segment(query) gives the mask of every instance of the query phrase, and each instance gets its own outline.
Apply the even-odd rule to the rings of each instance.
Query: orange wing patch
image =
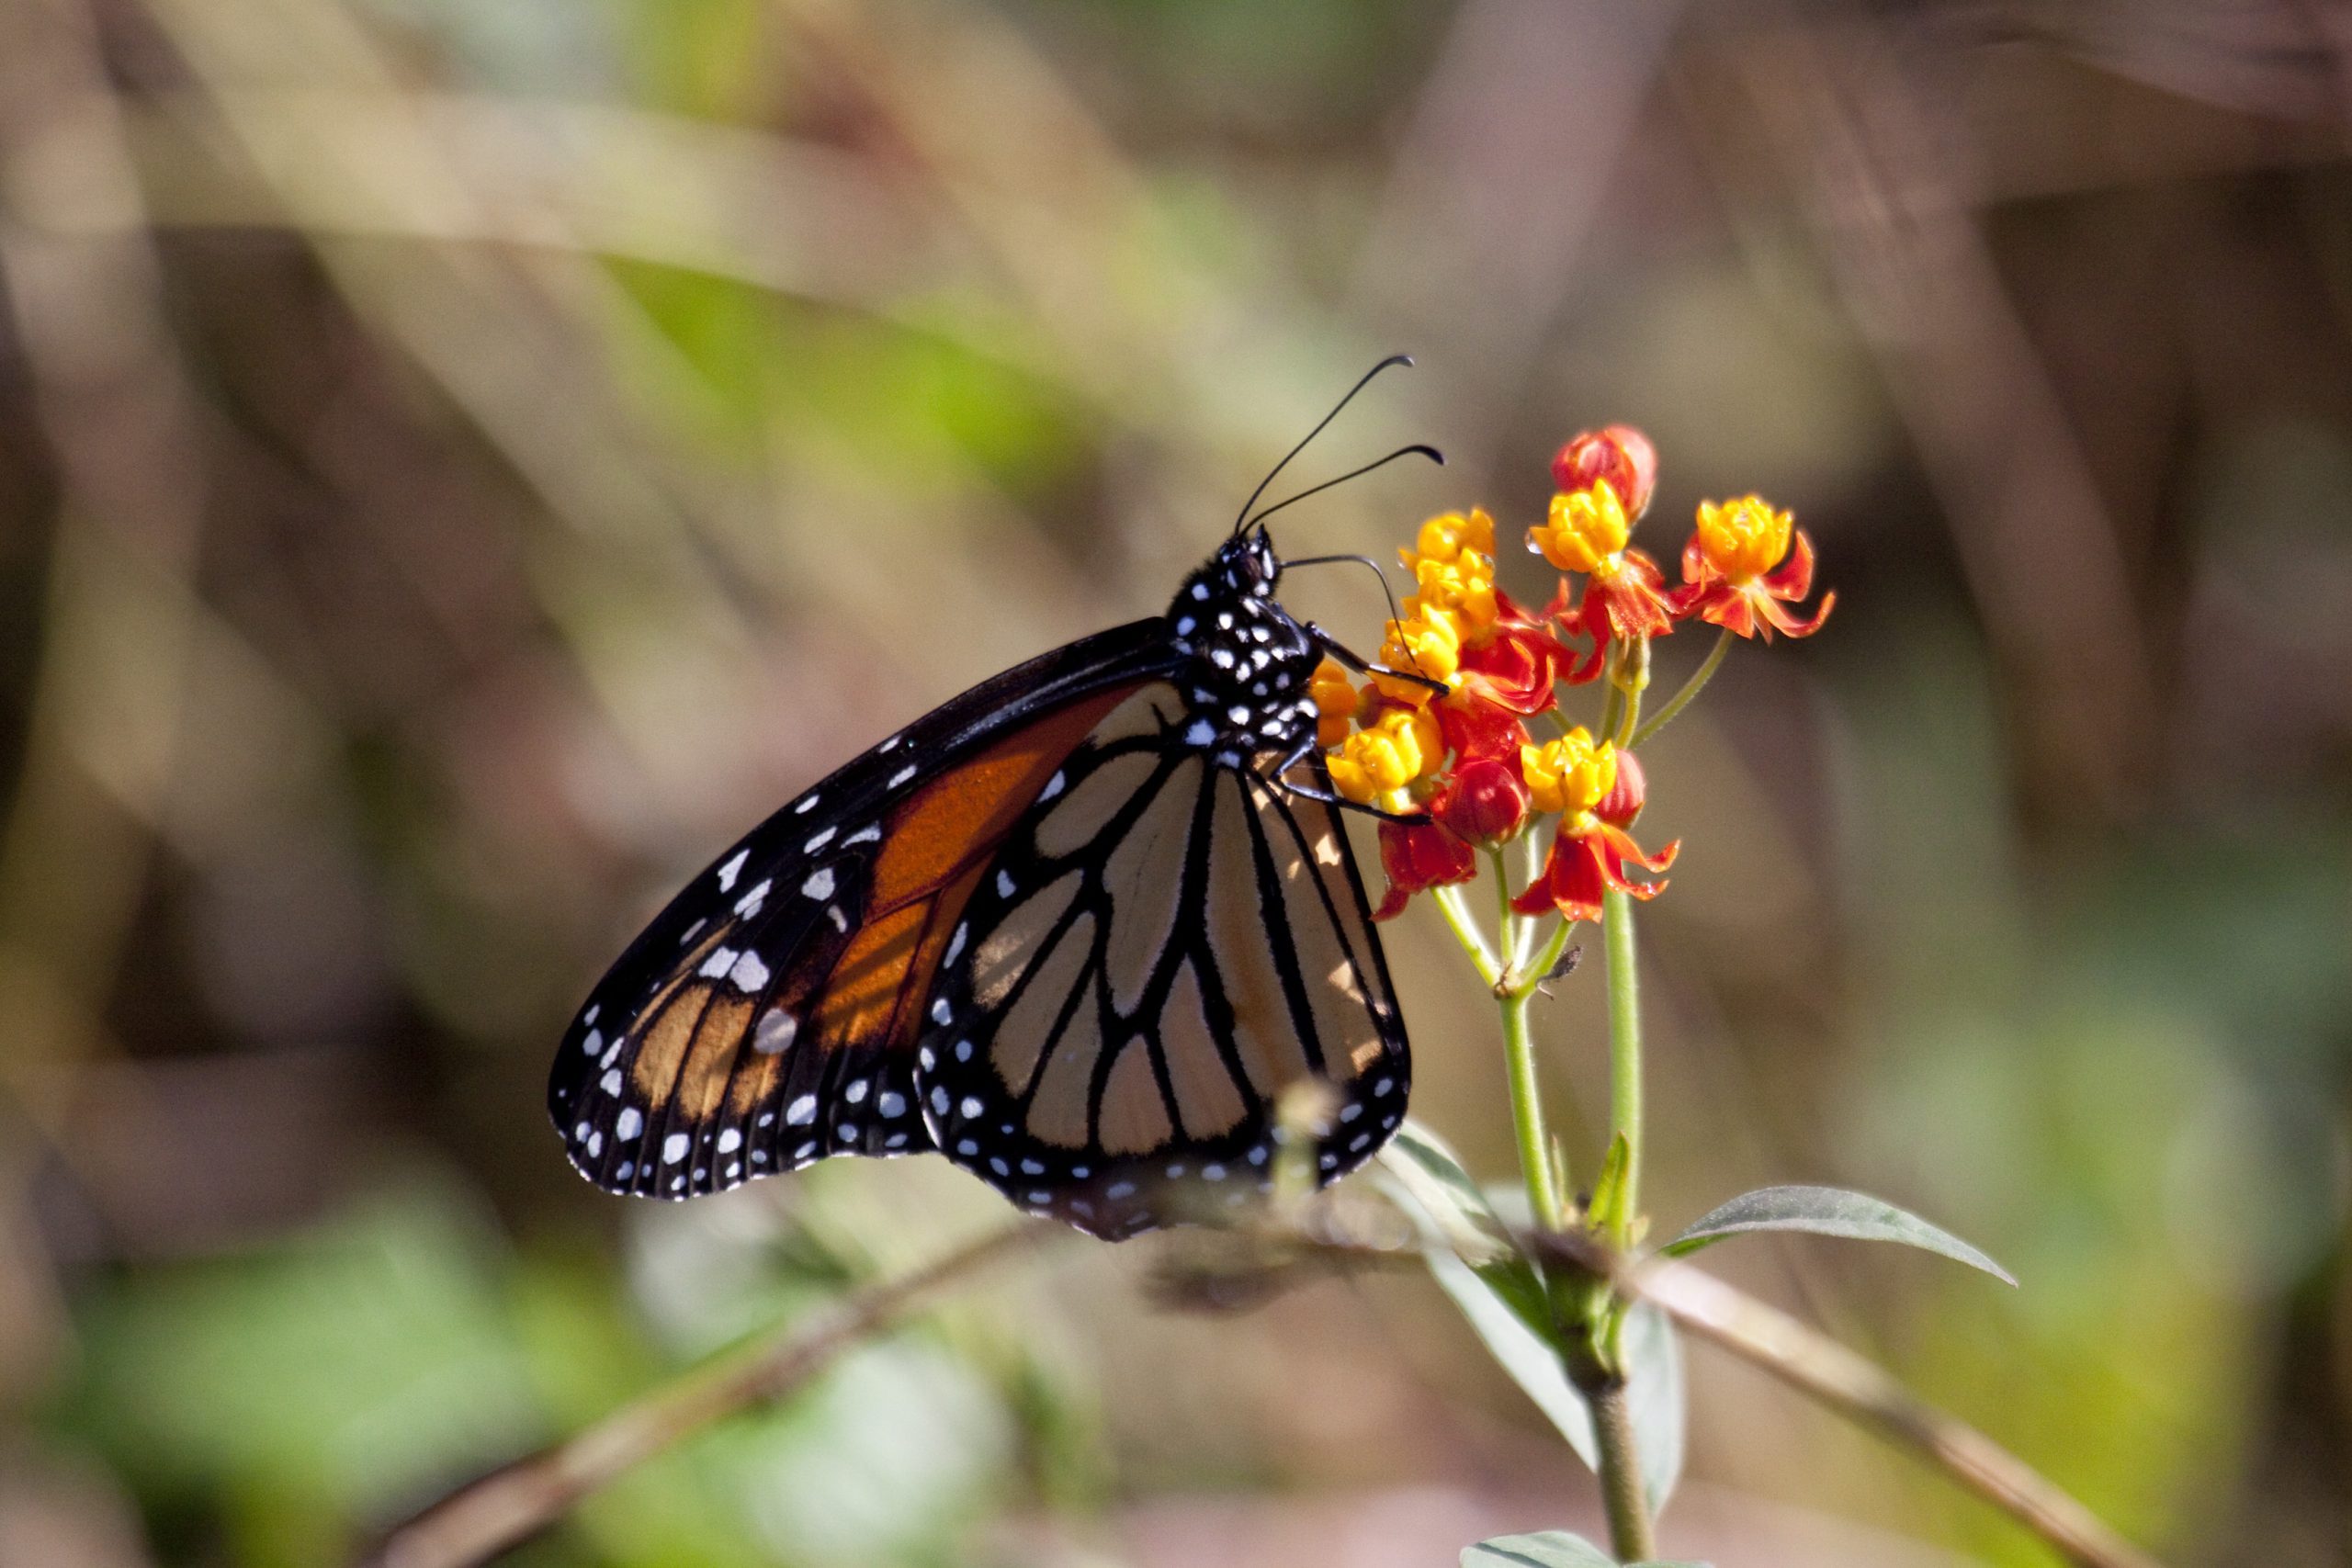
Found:
[[[856,933],[831,966],[809,1013],[817,1046],[907,1047],[920,1027],[920,998],[942,959],[955,924],[998,846],[1070,754],[1100,721],[1138,688],[1125,686],[1074,705],[925,784],[888,817],[863,909],[852,925]]]

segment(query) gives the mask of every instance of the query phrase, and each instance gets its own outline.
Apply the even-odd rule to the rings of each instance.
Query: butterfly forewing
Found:
[[[1329,1086],[1317,1111],[1297,1128],[1323,1180],[1358,1166],[1401,1121],[1408,1084],[1406,1043],[1362,886],[1337,813],[1183,744],[1187,711],[1175,686],[1154,682],[1110,711],[1006,837],[964,911],[919,1050],[915,1079],[937,1146],[1022,1205],[1108,1237],[1235,1212],[1268,1188],[1283,1127],[1277,1115],[1288,1090],[1309,1083]]]
[[[668,906],[600,983],[573,1023],[549,1081],[549,1107],[575,1167],[609,1190],[673,1198],[711,1191],[839,1152],[889,1156],[932,1147],[910,1071],[933,980],[963,908],[1001,844],[1070,750],[1165,657],[1156,623],[1140,623],[1070,646],[973,689],[819,784],[722,855]]]

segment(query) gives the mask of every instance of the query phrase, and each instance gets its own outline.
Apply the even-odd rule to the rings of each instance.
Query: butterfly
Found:
[[[1308,680],[1327,653],[1360,671],[1376,668],[1284,610],[1274,592],[1285,564],[1277,556],[1264,520],[1275,510],[1405,455],[1442,456],[1414,446],[1251,514],[1267,484],[1397,355],[1373,368],[1260,484],[1226,542],[1180,585],[1165,613],[1064,646],[980,683],[829,775],[736,842],[672,900],[597,984],[567,1032],[549,1081],[548,1106],[574,1168],[607,1191],[673,1199],[710,1193],[835,1155],[942,1154],[1019,1205],[1108,1239],[1242,1212],[1270,1190],[1278,1162],[1332,1181],[1366,1161],[1401,1123],[1411,1081],[1407,1035],[1342,818],[1329,780]]]

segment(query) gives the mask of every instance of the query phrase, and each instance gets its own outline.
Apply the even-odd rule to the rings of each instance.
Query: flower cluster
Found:
[[[1557,489],[1544,522],[1527,530],[1527,547],[1563,573],[1557,591],[1540,611],[1523,608],[1496,585],[1496,523],[1481,509],[1430,518],[1399,557],[1415,587],[1385,635],[1377,668],[1361,686],[1337,660],[1326,660],[1312,682],[1330,778],[1341,796],[1385,814],[1379,836],[1387,889],[1376,918],[1394,917],[1415,893],[1473,880],[1480,857],[1551,820],[1553,836],[1540,869],[1510,902],[1523,915],[1555,910],[1568,920],[1598,920],[1608,891],[1649,898],[1666,885],[1630,878],[1627,868],[1664,872],[1679,844],[1645,852],[1630,830],[1645,802],[1645,776],[1633,752],[1641,687],[1622,673],[1645,665],[1647,642],[1694,618],[1720,627],[1724,638],[1811,635],[1832,607],[1832,594],[1804,618],[1789,609],[1811,592],[1813,547],[1790,516],[1757,497],[1702,504],[1672,588],[1657,561],[1630,540],[1656,490],[1657,454],[1638,430],[1613,425],[1567,442],[1552,464]],[[1589,683],[1611,675],[1597,732],[1560,712],[1561,689]],[[1527,727],[1544,716],[1557,733],[1538,744]]]

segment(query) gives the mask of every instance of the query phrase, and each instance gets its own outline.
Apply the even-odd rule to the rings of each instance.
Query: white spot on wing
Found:
[[[917,765],[910,764],[892,774],[886,783],[886,788],[895,789],[902,785],[913,778],[918,771]]]
[[[637,1108],[629,1107],[623,1110],[616,1120],[614,1130],[616,1136],[624,1141],[636,1138],[642,1129],[642,1116]]]
[[[740,1130],[730,1127],[722,1132],[717,1141],[716,1149],[721,1154],[731,1153],[741,1145],[742,1135]]]
[[[806,853],[813,854],[823,849],[836,835],[837,829],[830,827],[821,829],[805,841],[803,848]]]
[[[755,1027],[752,1043],[754,1050],[764,1055],[776,1055],[788,1048],[797,1035],[798,1021],[796,1016],[787,1010],[776,1008],[763,1014]]]
[[[718,978],[727,975],[735,963],[738,956],[736,950],[723,945],[714,950],[698,970],[699,976],[708,978]]]
[[[806,1125],[812,1122],[815,1116],[817,1103],[814,1094],[803,1094],[791,1102],[786,1111],[785,1119],[788,1125]]]
[[[675,1132],[665,1138],[662,1152],[662,1164],[675,1164],[684,1159],[691,1147],[691,1140],[688,1134]]]
[[[599,1088],[605,1095],[616,1098],[621,1094],[623,1087],[622,1075],[616,1067],[605,1073],[599,1083]]]
[[[748,848],[741,849],[718,869],[718,884],[722,892],[730,891],[748,859]]]
[[[737,987],[746,992],[755,992],[764,988],[770,977],[770,970],[757,954],[747,951],[734,964],[729,973],[729,977]]]
[[[825,867],[818,870],[803,882],[800,891],[804,896],[812,899],[824,899],[832,897],[835,886],[834,873],[831,867]]]

